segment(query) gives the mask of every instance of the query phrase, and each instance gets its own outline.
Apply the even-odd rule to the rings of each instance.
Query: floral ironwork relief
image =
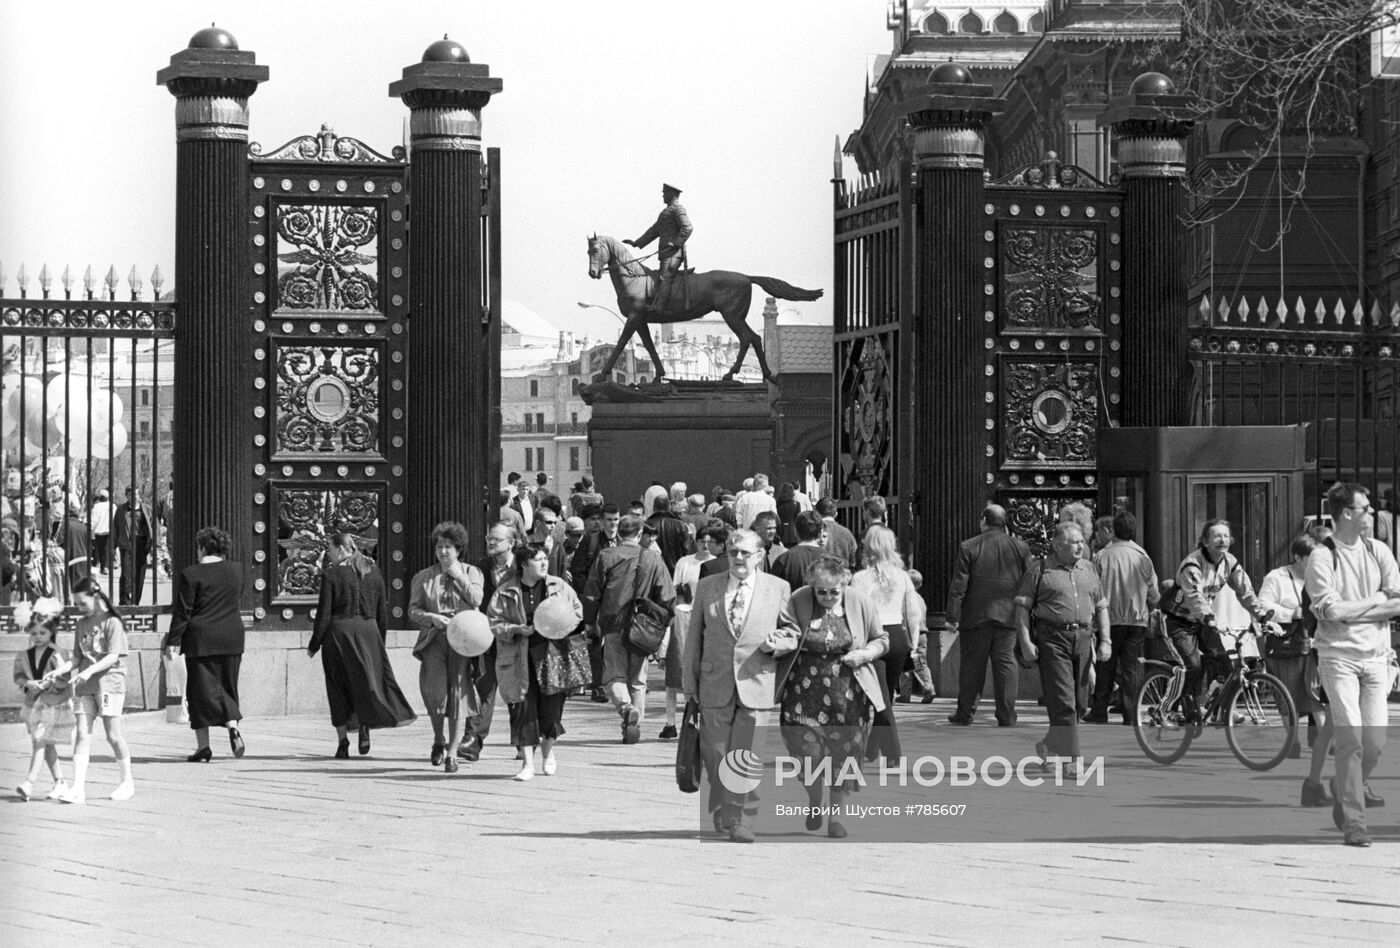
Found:
[[[280,308],[339,311],[378,311],[380,307],[376,269],[378,258],[378,209],[370,206],[331,205],[282,205],[277,208],[278,303]]]

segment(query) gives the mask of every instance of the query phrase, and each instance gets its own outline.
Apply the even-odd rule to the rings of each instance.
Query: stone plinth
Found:
[[[736,491],[744,478],[768,469],[772,435],[767,385],[717,382],[677,382],[629,387],[606,382],[582,387],[581,394],[593,410],[588,428],[594,479],[607,501],[622,504],[640,497],[653,480],[669,485],[679,480],[687,483],[690,492],[709,493],[717,483]]]

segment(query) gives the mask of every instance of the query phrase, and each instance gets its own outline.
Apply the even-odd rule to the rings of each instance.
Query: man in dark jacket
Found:
[[[690,532],[683,521],[672,512],[668,497],[660,496],[653,501],[653,512],[646,522],[656,529],[656,547],[662,558],[668,572],[674,574],[676,563],[690,552]]]
[[[954,724],[970,725],[980,699],[989,657],[992,664],[995,715],[999,726],[1013,726],[1016,722],[1015,702],[1020,681],[1015,654],[1015,594],[1032,555],[1025,543],[1006,530],[1006,510],[990,503],[982,514],[982,533],[960,544],[949,591],[946,614],[948,629],[960,632],[960,667],[957,711],[947,719]]]
[[[113,539],[119,554],[121,569],[120,604],[139,604],[143,595],[145,578],[150,556],[151,526],[149,510],[141,501],[139,492],[129,486],[126,490],[126,501],[115,509],[113,520]]]
[[[644,550],[639,541],[644,521],[629,515],[618,521],[616,546],[602,552],[593,564],[581,598],[585,622],[596,624],[603,639],[604,678],[610,696],[621,719],[622,743],[633,744],[639,740],[641,721],[645,710],[647,656],[630,651],[623,640],[630,604],[634,599],[642,598],[670,606],[675,596],[670,575],[655,550]]]

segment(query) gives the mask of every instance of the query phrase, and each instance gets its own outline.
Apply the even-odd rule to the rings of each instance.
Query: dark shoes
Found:
[[[664,726],[658,736],[660,740],[672,740],[678,738],[678,733],[677,728],[673,725],[668,724]]]
[[[458,772],[459,766],[456,757],[452,755],[447,755],[443,764],[445,772],[450,774]]]
[[[246,746],[237,728],[229,728],[229,739],[234,758],[242,758],[246,751]]]
[[[1364,828],[1350,831],[1345,834],[1344,839],[1344,844],[1348,846],[1362,848],[1368,848],[1372,846],[1372,839],[1368,832]]]
[[[973,720],[969,717],[963,716],[956,713],[947,717],[948,722],[960,726],[970,726]]]
[[[923,695],[920,703],[925,704],[931,704],[935,697],[933,693],[927,692]]]
[[[1094,712],[1086,715],[1083,719],[1083,722],[1089,724],[1108,724],[1108,718],[1107,712]]]
[[[823,816],[818,812],[810,815],[805,818],[805,828],[809,831],[815,831],[821,829],[823,822]]]
[[[1333,798],[1321,781],[1313,781],[1309,778],[1305,778],[1302,787],[1300,805],[1306,807],[1321,807],[1333,803]]]
[[[336,751],[334,755],[334,759],[349,759],[349,740],[347,738],[339,741]]]
[[[595,703],[608,703],[610,699],[602,687],[595,687],[591,689],[591,701]]]
[[[622,707],[619,712],[621,719],[622,744],[636,744],[640,739],[640,715],[634,706],[629,704]]]
[[[1368,809],[1372,809],[1384,807],[1385,803],[1385,799],[1372,791],[1368,784],[1363,784],[1365,805]]]
[[[442,765],[445,748],[444,744],[434,743],[431,750],[430,761],[433,766],[437,766]]]
[[[912,697],[907,694],[901,694],[894,699],[895,703],[906,704],[912,703]]]
[[[368,726],[360,726],[358,734],[358,753],[362,756],[366,755],[371,751],[370,730]]]
[[[474,762],[478,761],[480,756],[482,745],[479,739],[474,737],[460,743],[456,757],[469,762]],[[455,771],[455,760],[453,770]]]
[[[1344,827],[1345,817],[1342,803],[1338,794],[1334,776],[1329,782],[1332,799],[1332,815],[1336,828],[1340,830]]]
[[[210,747],[206,746],[201,748],[186,758],[187,762],[198,763],[205,763],[210,762],[212,755],[212,751]]]

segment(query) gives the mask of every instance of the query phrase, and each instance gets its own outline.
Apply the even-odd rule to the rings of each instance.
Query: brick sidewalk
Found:
[[[859,943],[1042,945],[1107,941],[1164,944],[1392,942],[1400,924],[1400,785],[1392,755],[1374,786],[1392,801],[1372,819],[1377,845],[1363,852],[1342,847],[1326,811],[1296,808],[1301,763],[1290,760],[1269,775],[1249,774],[1228,758],[1184,805],[1245,808],[1272,829],[1231,842],[1077,842],[889,844],[849,840],[785,842],[761,831],[759,844],[742,848],[699,831],[698,800],[675,791],[671,770],[675,745],[654,740],[660,713],[645,723],[643,744],[622,747],[611,708],[571,699],[555,777],[516,784],[502,708],[484,758],[451,777],[429,767],[426,718],[405,729],[376,733],[370,757],[333,761],[334,733],[323,719],[249,719],[244,728],[250,754],[235,762],[218,732],[212,765],[186,764],[192,735],[152,713],[127,718],[139,792],[126,804],[107,801],[116,770],[100,736],[87,807],[12,800],[3,829],[6,898],[0,914],[16,945],[415,945],[465,942],[687,944],[773,945]],[[947,701],[927,706],[899,706],[907,741],[968,741],[999,736],[995,728],[946,726]],[[0,745],[9,788],[22,779],[28,748],[22,726],[2,725]],[[1086,728],[1086,744],[1132,745],[1130,729]],[[1033,704],[1022,728],[999,732],[1028,744],[1036,738]],[[1149,795],[1163,771],[1141,767],[1134,792]],[[1203,738],[1201,759],[1220,761],[1223,737]]]

